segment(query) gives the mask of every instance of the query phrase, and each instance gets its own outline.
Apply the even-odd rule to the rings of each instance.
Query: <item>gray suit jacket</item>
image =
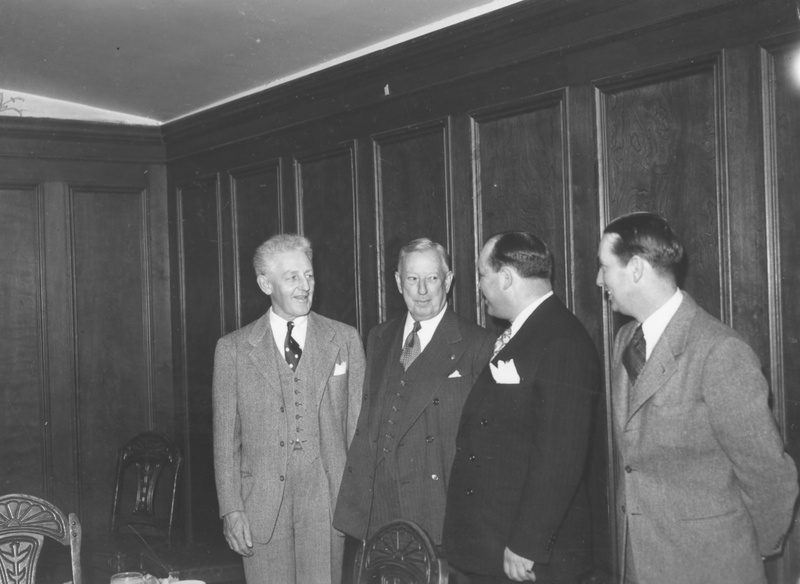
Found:
[[[213,385],[214,454],[216,482],[221,516],[237,510],[245,510],[255,542],[266,543],[271,539],[284,491],[289,452],[287,436],[294,424],[285,405],[278,372],[272,365],[270,342],[274,344],[268,313],[258,320],[220,339],[216,348]],[[349,443],[354,434],[361,403],[365,360],[361,339],[354,328],[310,312],[303,358],[312,364],[308,389],[316,392],[320,431],[320,456],[328,481],[330,499],[324,502],[332,511],[338,492]],[[334,375],[335,368],[344,372]]]
[[[424,529],[435,543],[440,543],[448,480],[455,450],[455,439],[462,408],[473,384],[492,354],[495,335],[479,326],[464,319],[448,308],[429,343],[401,378],[409,389],[409,402],[397,424],[392,430],[402,447],[387,455],[387,462],[398,479],[397,486],[402,519],[414,521]],[[334,518],[334,527],[357,538],[364,539],[370,524],[376,463],[381,449],[377,448],[379,437],[388,430],[380,428],[386,393],[391,389],[390,380],[400,375],[401,366],[399,362],[403,341],[402,336],[406,315],[373,327],[368,338],[368,362],[364,393],[365,402],[358,423],[358,430],[350,449]]]
[[[761,556],[777,552],[791,521],[798,490],[796,466],[786,453],[768,404],[768,388],[754,352],[736,333],[700,308],[685,292],[683,301],[661,337],[632,389],[633,399],[628,407],[629,379],[620,357],[634,333],[636,322],[627,323],[618,333],[614,348],[612,394],[614,437],[617,447],[618,491],[617,510],[620,550],[625,552],[625,537],[629,537],[637,574],[641,582],[658,582],[720,584],[766,582]]]

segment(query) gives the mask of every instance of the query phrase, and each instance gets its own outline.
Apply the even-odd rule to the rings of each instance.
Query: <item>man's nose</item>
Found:
[[[427,294],[427,282],[423,279],[422,278],[419,282],[418,289],[419,295],[423,295]]]
[[[309,283],[309,279],[304,275],[301,275],[300,278],[301,283],[299,287],[303,290],[308,290],[310,287]]]
[[[603,287],[603,283],[602,270],[598,269],[596,280],[596,285],[600,287]]]

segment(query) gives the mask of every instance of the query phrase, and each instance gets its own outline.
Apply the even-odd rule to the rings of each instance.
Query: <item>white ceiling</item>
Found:
[[[116,121],[138,121],[138,116],[162,123],[297,76],[520,1],[514,0],[269,0],[1,0],[0,13],[0,115],[91,118],[87,106],[110,111],[105,114]],[[59,104],[44,98],[67,101],[71,104]]]

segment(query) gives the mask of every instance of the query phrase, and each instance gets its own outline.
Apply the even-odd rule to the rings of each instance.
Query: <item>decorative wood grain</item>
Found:
[[[800,464],[800,302],[800,247],[798,243],[800,216],[800,169],[797,154],[800,150],[800,103],[796,81],[791,70],[797,70],[796,63],[800,41],[795,38],[762,53],[764,120],[767,188],[766,192],[768,213],[767,219],[768,263],[770,278],[770,309],[771,383],[775,414],[782,429],[788,452],[792,455],[796,463]],[[783,562],[776,567],[785,582],[794,582],[800,578],[800,536],[795,528],[786,547]]]
[[[569,266],[565,235],[567,201],[564,161],[564,114],[563,93],[523,103],[473,114],[476,188],[476,197],[479,207],[480,228],[478,250],[490,236],[499,232],[511,230],[531,231],[542,239],[552,250],[555,262],[554,289],[561,298],[570,301]],[[500,332],[508,324],[492,322],[488,316],[484,316],[488,324]]]
[[[149,346],[149,312],[147,293],[149,273],[147,265],[146,191],[76,190],[71,192],[75,307],[75,318],[79,412],[79,442],[81,454],[82,523],[88,534],[107,531],[117,447],[150,426],[150,403],[152,395]]]
[[[711,315],[720,317],[724,275],[721,263],[720,233],[721,197],[719,144],[722,113],[717,102],[717,68],[713,62],[703,66],[687,65],[683,71],[679,65],[671,72],[653,77],[628,77],[619,84],[602,84],[598,94],[599,150],[606,223],[623,214],[638,211],[657,212],[666,217],[682,241],[688,255],[688,272],[681,284]]]
[[[263,315],[269,306],[269,299],[258,287],[252,261],[255,249],[270,237],[282,231],[279,163],[276,161],[270,164],[254,166],[229,171],[234,212],[235,267],[234,276],[237,293],[238,306],[236,328],[246,325]]]
[[[40,223],[40,193],[35,186],[0,185],[0,299],[0,381],[0,485],[4,492],[22,492],[44,497],[47,491],[46,462],[48,456],[44,422],[46,418],[46,390],[43,367],[42,342],[43,330],[41,316],[41,261],[38,249],[42,227]]]
[[[407,310],[395,281],[398,253],[403,246],[416,238],[427,237],[450,249],[451,231],[449,214],[448,153],[445,121],[374,136],[376,176],[378,204],[378,219],[381,278],[380,285],[381,321],[401,315]]]
[[[357,269],[358,262],[358,230],[355,218],[357,213],[354,174],[355,169],[354,147],[351,143],[328,151],[298,156],[296,160],[298,193],[300,201],[303,234],[311,241],[314,251],[313,261],[315,276],[314,310],[323,315],[356,327],[360,326],[360,288]]]
[[[185,403],[187,437],[184,455],[187,462],[187,483],[190,487],[187,514],[190,518],[190,532],[193,539],[199,542],[218,541],[221,532],[217,512],[218,506],[214,479],[211,392],[215,346],[223,331],[220,288],[221,256],[217,181],[213,178],[183,185],[178,188],[179,244],[183,346],[183,387]]]

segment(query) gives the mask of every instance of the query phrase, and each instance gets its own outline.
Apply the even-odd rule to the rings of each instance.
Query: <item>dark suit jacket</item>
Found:
[[[702,310],[685,292],[683,301],[663,333],[632,389],[633,397],[629,404],[630,382],[620,359],[638,323],[632,322],[621,328],[615,341],[612,380],[613,429],[617,448],[617,523],[621,550],[625,550],[625,536],[630,537],[637,575],[642,582],[660,582],[717,584],[767,582],[761,557],[779,551],[781,539],[789,527],[798,490],[796,467],[786,453],[768,405],[768,387],[755,354],[736,332]]]
[[[521,381],[515,384],[497,384],[488,365],[479,377],[465,405],[457,438],[457,450],[449,485],[443,544],[448,561],[464,572],[502,576],[504,548],[535,562],[534,569],[537,578],[568,578],[591,568],[591,523],[585,474],[593,407],[601,379],[599,362],[594,344],[577,318],[554,296],[549,297],[529,317],[493,362],[513,360]]]
[[[436,544],[440,542],[448,480],[455,447],[455,436],[462,407],[475,380],[492,354],[495,335],[455,314],[448,307],[429,343],[405,373],[403,380],[409,394],[409,402],[394,430],[401,446],[388,456],[387,461],[396,477],[402,519],[413,521],[423,527]],[[334,518],[334,527],[357,538],[364,539],[369,527],[373,494],[373,481],[378,453],[384,454],[377,446],[381,431],[383,399],[388,391],[393,368],[402,368],[399,363],[405,315],[372,328],[368,338],[364,398],[355,436],[349,450]]]

